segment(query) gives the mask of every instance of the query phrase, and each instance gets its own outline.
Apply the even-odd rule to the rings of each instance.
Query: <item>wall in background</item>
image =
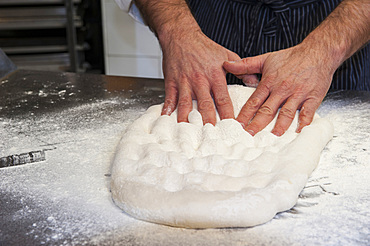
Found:
[[[102,0],[102,11],[103,29],[104,49],[105,71],[106,75],[118,75],[138,77],[159,78],[163,78],[162,69],[162,57],[159,44],[154,34],[150,31],[148,27],[134,20],[125,12],[120,9],[114,0]]]

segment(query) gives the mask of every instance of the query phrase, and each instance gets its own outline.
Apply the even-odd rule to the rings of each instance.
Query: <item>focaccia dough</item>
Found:
[[[245,131],[239,123],[233,119],[219,120],[215,126],[208,124],[203,126],[201,116],[194,101],[194,109],[189,116],[189,123],[178,123],[176,110],[171,116],[160,116],[163,105],[152,106],[138,119],[127,128],[117,149],[112,168],[111,192],[115,203],[126,212],[136,218],[147,221],[179,227],[198,228],[233,227],[244,227],[257,225],[269,221],[278,212],[287,210],[293,207],[310,174],[318,164],[321,151],[333,135],[333,125],[327,120],[316,116],[311,125],[304,128],[300,134],[294,133],[297,126],[297,115],[288,131],[283,136],[277,137],[270,132],[275,124],[276,119],[263,130],[253,137]],[[229,92],[236,116],[255,89],[242,86],[229,86]]]

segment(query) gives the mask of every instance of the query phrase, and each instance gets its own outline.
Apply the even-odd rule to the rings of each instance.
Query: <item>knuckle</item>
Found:
[[[222,66],[218,67],[219,66],[213,66],[215,67],[211,67],[209,71],[210,75],[214,77],[218,77],[218,74],[219,76],[222,70]]]
[[[164,105],[166,105],[172,107],[174,107],[176,103],[175,102],[175,101],[169,98],[167,98],[166,100],[165,98]]]
[[[183,99],[179,99],[178,103],[178,107],[183,108],[190,108],[192,106],[192,102],[191,100]]]
[[[169,76],[164,76],[164,80],[166,85],[172,85],[176,84],[176,77],[168,75]]]
[[[257,109],[259,106],[261,102],[262,101],[258,98],[253,98],[249,100],[246,103],[247,108]]]
[[[250,61],[250,58],[244,58],[241,60],[242,62],[243,63],[246,65],[249,65]]]
[[[292,89],[292,85],[293,83],[289,80],[283,80],[280,84],[280,90],[284,92],[290,91]]]
[[[258,111],[258,113],[268,116],[274,116],[274,111],[271,107],[267,105],[263,105],[263,107],[262,105]]]
[[[205,111],[214,109],[214,105],[212,100],[206,99],[208,100],[199,100],[198,103],[198,107],[199,111]]]
[[[297,86],[293,95],[291,95],[295,98],[303,98],[304,96],[307,92],[307,88],[305,88],[302,84],[301,86]]]
[[[244,121],[249,120],[249,116],[248,112],[247,112],[243,110],[241,111],[240,112],[238,116],[239,121],[241,119]],[[248,121],[247,123],[249,123]]]
[[[217,108],[226,106],[230,104],[231,104],[231,102],[230,98],[226,96],[223,96],[215,99],[216,105]]]
[[[268,78],[265,78],[263,83],[259,83],[258,88],[260,90],[265,93],[269,93],[271,89],[270,86],[272,80],[271,77],[266,77]]]
[[[191,79],[196,82],[203,81],[205,77],[203,72],[195,72],[191,75]]]
[[[313,118],[313,115],[311,114],[307,114],[307,113],[303,111],[303,112],[301,111],[299,116],[299,120],[300,124],[305,125],[307,125],[311,123]]]
[[[187,79],[188,77],[188,73],[187,72],[183,72],[179,74],[178,77],[180,80],[181,81],[183,81]]]
[[[290,119],[293,120],[295,116],[295,110],[294,110],[290,108],[286,108],[282,107],[279,113],[279,115],[280,115]]]
[[[309,118],[313,116],[314,112],[313,110],[309,109],[304,107],[304,108],[301,109],[299,114],[301,118]]]
[[[176,82],[174,81],[169,81],[167,82],[166,80],[165,87],[166,91],[172,92],[173,91],[177,91],[177,87],[178,89]]]
[[[264,82],[263,84],[267,87],[269,88],[275,84],[278,78],[278,74],[277,73],[273,73],[271,74],[267,74],[269,75],[262,76],[262,78]]]

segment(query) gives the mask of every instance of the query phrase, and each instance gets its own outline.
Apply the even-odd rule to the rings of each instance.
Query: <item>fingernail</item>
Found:
[[[296,129],[296,133],[301,133],[302,129],[306,126],[304,125],[302,125],[299,121],[298,119],[298,125]]]
[[[230,61],[226,61],[229,63],[233,63],[231,64],[242,61],[244,59],[240,59],[241,60]]]
[[[271,133],[279,137],[283,135],[282,131],[275,130],[274,129]]]
[[[248,133],[252,136],[256,135],[255,134],[253,130],[247,130]]]

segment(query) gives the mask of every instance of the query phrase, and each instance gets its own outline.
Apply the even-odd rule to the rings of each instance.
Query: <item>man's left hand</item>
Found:
[[[268,125],[273,119],[281,106],[275,127],[271,132],[278,136],[282,136],[291,124],[295,116],[297,110],[300,110],[299,117],[299,123],[296,131],[300,132],[302,128],[308,125],[312,122],[316,109],[318,108],[326,94],[330,86],[335,69],[334,70],[329,57],[324,57],[325,52],[316,51],[306,46],[298,45],[291,48],[254,57],[245,58],[241,60],[233,62],[225,62],[223,66],[225,70],[235,75],[242,80],[246,84],[254,84],[256,81],[247,81],[252,75],[260,73],[262,77],[255,91],[243,107],[237,118],[240,123],[245,126],[245,130],[254,135]]]

